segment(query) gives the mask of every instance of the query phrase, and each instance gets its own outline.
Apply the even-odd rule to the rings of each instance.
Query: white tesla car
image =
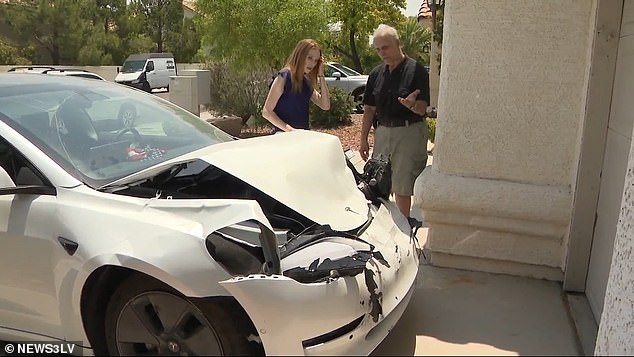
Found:
[[[390,201],[370,201],[359,189],[336,136],[306,131],[239,140],[223,132],[169,102],[140,91],[110,83],[60,76],[36,76],[25,74],[1,74],[0,87],[0,341],[69,341],[87,353],[118,355],[174,354],[185,355],[279,354],[306,355],[368,354],[382,341],[401,316],[410,299],[418,269],[418,244],[405,218]]]

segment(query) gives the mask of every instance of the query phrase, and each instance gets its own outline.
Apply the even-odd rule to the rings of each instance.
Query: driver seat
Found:
[[[83,157],[90,149],[98,144],[99,140],[98,134],[90,118],[83,108],[75,104],[70,100],[60,106],[56,113],[58,129],[63,140],[64,145],[68,151]]]

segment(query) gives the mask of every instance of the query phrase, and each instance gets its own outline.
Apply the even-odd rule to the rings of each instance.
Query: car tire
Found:
[[[363,114],[364,110],[363,99],[365,88],[361,87],[356,89],[351,94],[353,98],[354,108],[355,113],[359,114]]]
[[[142,86],[142,90],[146,92],[151,93],[151,88],[149,82],[145,81],[146,82],[143,82]]]
[[[263,350],[254,327],[239,304],[233,298],[223,297],[207,299],[189,299],[161,282],[150,277],[135,274],[124,281],[115,291],[108,304],[105,321],[105,340],[109,355],[169,355],[173,354],[188,355],[264,355]]]

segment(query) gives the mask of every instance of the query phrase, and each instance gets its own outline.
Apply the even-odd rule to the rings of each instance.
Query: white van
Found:
[[[177,74],[174,56],[170,53],[143,53],[130,55],[125,61],[121,69],[117,68],[118,73],[114,82],[131,86],[149,92],[153,89],[160,88],[165,88],[169,89],[170,76],[176,76]]]

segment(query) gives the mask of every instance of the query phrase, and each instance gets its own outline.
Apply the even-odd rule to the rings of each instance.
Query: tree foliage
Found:
[[[182,28],[184,12],[181,0],[132,0],[130,4],[133,14],[141,18],[142,22],[141,29],[143,33],[153,40],[156,46],[155,52],[164,52],[167,48],[174,49]]]
[[[11,44],[0,39],[0,63],[23,64],[29,64],[30,62],[27,57],[29,56],[32,51],[32,48],[20,48]]]
[[[200,22],[200,28],[203,34],[202,42],[209,50],[209,55],[215,59],[227,59],[237,67],[263,67],[278,68],[283,65],[298,41],[304,38],[322,39],[327,31],[327,24],[326,3],[322,0],[198,0],[197,9],[201,13]]]
[[[425,48],[431,48],[432,31],[428,28],[422,27],[414,17],[410,17],[396,27],[398,32],[403,50],[403,52],[412,58],[422,63],[429,64],[429,53],[425,52]]]
[[[200,47],[201,41],[201,36],[193,19],[184,19],[177,37],[171,38],[169,49],[174,54],[176,62],[184,62],[189,61],[195,57]]]
[[[172,51],[179,62],[189,62],[197,52],[200,46],[200,36],[193,21],[184,17],[183,8],[180,0],[99,0],[92,1],[79,0],[19,0],[0,4],[0,63],[18,63],[84,65],[104,65],[121,64],[130,53],[157,51]]]
[[[89,30],[89,22],[84,16],[85,5],[90,3],[74,0],[24,0],[3,8],[3,16],[7,25],[14,30],[21,42],[28,43],[33,43],[46,51],[52,64],[63,64],[68,63],[77,57],[82,44],[85,32]]]
[[[332,23],[339,24],[340,28],[335,41],[331,42],[332,49],[340,56],[347,59],[353,68],[360,72],[364,72],[365,66],[360,59],[367,55],[367,51],[371,49],[368,42],[369,37],[377,26],[382,23],[395,26],[403,21],[404,17],[401,11],[405,6],[405,0],[329,0],[331,19]]]

